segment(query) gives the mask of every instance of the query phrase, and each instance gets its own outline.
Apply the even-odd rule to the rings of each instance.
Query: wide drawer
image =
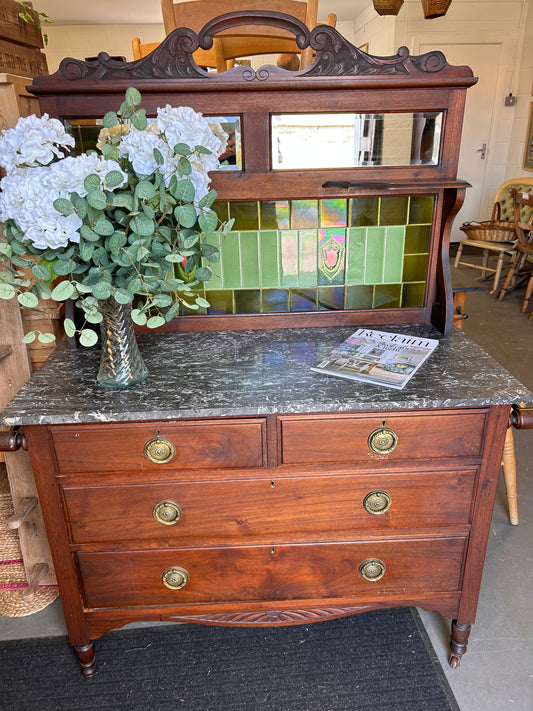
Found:
[[[267,462],[264,441],[265,420],[261,419],[244,420],[208,420],[197,422],[140,422],[136,424],[96,426],[88,425],[51,428],[51,432],[60,473],[121,471],[152,469],[175,470],[183,469],[261,467]],[[162,443],[158,449],[158,441]]]
[[[333,537],[359,529],[376,532],[405,528],[467,524],[470,518],[471,500],[476,472],[473,468],[454,471],[441,470],[395,474],[350,474],[330,476],[244,479],[229,481],[199,481],[150,484],[65,487],[64,492],[73,543],[136,539],[164,539],[223,541],[246,537],[307,536]]]
[[[452,592],[460,589],[462,564],[466,537],[456,537],[370,542],[176,549],[145,551],[78,553],[87,606],[91,608],[166,605],[189,603],[264,600],[324,599],[365,595],[376,596],[400,592],[405,595],[421,592]],[[163,579],[169,584],[185,585],[177,589],[168,589]]]
[[[378,460],[433,459],[448,457],[478,457],[481,453],[486,412],[467,410],[455,412],[437,411],[394,414],[387,413],[352,415],[313,415],[305,417],[289,416],[280,418],[281,440],[281,459],[284,464],[325,463]]]

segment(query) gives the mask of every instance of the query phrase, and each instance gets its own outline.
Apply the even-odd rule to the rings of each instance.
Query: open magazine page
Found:
[[[361,328],[330,352],[327,359],[310,369],[317,372],[394,388],[402,389],[438,344],[439,340]]]

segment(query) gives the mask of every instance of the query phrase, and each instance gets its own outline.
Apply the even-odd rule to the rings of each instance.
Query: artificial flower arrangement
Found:
[[[196,288],[212,276],[211,265],[219,260],[217,241],[230,230],[232,221],[220,223],[212,207],[217,195],[210,187],[209,171],[215,170],[226,144],[226,134],[190,107],[159,107],[155,121],[148,123],[138,90],[130,86],[119,111],[106,113],[96,150],[71,157],[67,155],[75,142],[58,119],[32,116],[19,119],[15,128],[6,130],[0,138],[0,162],[7,174],[0,182],[0,219],[5,230],[0,242],[0,299],[17,299],[21,307],[36,309],[40,298],[62,301],[72,298],[84,313],[84,323],[78,328],[69,317],[63,322],[68,336],[78,334],[81,345],[92,346],[99,340],[93,325],[103,322],[102,305],[110,300],[130,306],[133,322],[155,329],[176,316],[182,306],[192,310],[210,306]],[[39,340],[46,343],[54,339],[53,334],[29,332],[24,341]]]

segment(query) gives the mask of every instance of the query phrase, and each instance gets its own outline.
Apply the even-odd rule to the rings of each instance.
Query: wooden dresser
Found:
[[[457,666],[474,622],[494,498],[511,405],[532,398],[528,391],[452,325],[452,296],[448,260],[448,230],[467,186],[455,178],[465,89],[475,81],[468,67],[450,67],[439,52],[412,58],[404,48],[392,59],[370,57],[350,45],[333,28],[321,27],[310,34],[318,56],[310,68],[294,73],[272,67],[257,73],[244,66],[219,75],[208,75],[193,65],[189,30],[176,30],[153,56],[122,67],[102,56],[92,64],[66,59],[57,75],[33,82],[43,110],[75,124],[118,106],[123,89],[134,83],[144,95],[149,114],[165,103],[190,105],[213,116],[238,116],[241,148],[235,168],[214,174],[221,214],[235,215],[236,253],[223,244],[220,280],[206,296],[215,307],[200,316],[182,314],[161,333],[140,333],[139,344],[150,374],[144,383],[121,392],[97,386],[98,350],[59,348],[3,412],[3,424],[25,428],[12,438],[29,446],[71,642],[88,677],[96,670],[92,640],[112,628],[140,620],[184,621],[222,625],[273,625],[307,623],[391,606],[410,605],[438,611],[452,619],[451,664]],[[315,374],[310,369],[361,324],[440,339],[436,351],[402,392]],[[359,159],[349,166],[286,165],[283,130],[273,140],[272,127],[280,116],[345,114],[357,110]],[[296,264],[297,284],[285,258],[304,246],[309,235],[314,238],[314,284],[304,258]],[[401,144],[407,134],[411,143],[400,164],[388,165],[387,145]],[[243,283],[253,273],[250,239],[262,255],[262,282]],[[337,271],[322,259],[325,237],[345,260]],[[263,18],[309,37],[292,19],[266,13]],[[200,38],[242,21],[233,15],[210,25]],[[268,243],[280,256],[278,273],[265,267]],[[385,126],[393,110],[404,118],[390,136]],[[244,266],[238,284],[230,282],[231,266],[239,258]]]

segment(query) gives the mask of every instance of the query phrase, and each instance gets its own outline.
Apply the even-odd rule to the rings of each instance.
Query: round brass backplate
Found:
[[[392,502],[391,497],[387,492],[378,490],[370,492],[364,497],[363,504],[366,511],[371,514],[378,515],[385,513],[390,507]]]
[[[144,448],[144,456],[150,461],[157,464],[163,464],[168,462],[175,456],[175,447],[170,441],[156,437],[146,442]]]
[[[189,581],[189,574],[184,568],[178,567],[170,567],[163,572],[162,579],[163,584],[168,588],[172,590],[179,590],[186,586]]]
[[[368,445],[371,451],[381,454],[388,454],[394,450],[398,442],[398,435],[391,429],[384,426],[373,431],[368,438]]]
[[[172,525],[177,523],[180,519],[182,515],[182,510],[179,504],[172,501],[165,500],[157,503],[153,509],[153,517],[158,522],[165,525]]]
[[[384,562],[378,559],[368,559],[361,563],[358,570],[359,575],[364,579],[371,582],[375,582],[379,580],[384,576],[386,569]]]

